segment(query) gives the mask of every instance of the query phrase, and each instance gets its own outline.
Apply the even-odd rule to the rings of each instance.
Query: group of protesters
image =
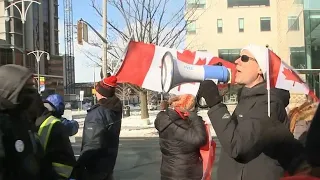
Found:
[[[207,113],[222,148],[217,164],[217,180],[256,180],[303,179],[307,180],[320,178],[320,109],[317,110],[318,102],[307,101],[301,105],[292,109],[287,113],[286,109],[289,105],[290,95],[289,91],[275,88],[269,89],[270,97],[269,101],[266,78],[267,69],[265,65],[268,60],[264,53],[265,47],[254,45],[249,45],[242,49],[239,58],[235,60],[237,72],[235,82],[242,85],[238,93],[238,103],[233,113],[229,113],[226,105],[222,103],[222,97],[216,84],[211,80],[206,80],[200,83],[200,87],[196,96],[189,94],[176,96],[162,103],[162,111],[156,117],[155,126],[159,133],[160,147],[162,153],[161,174],[161,180],[207,180],[204,176],[203,164],[204,160],[200,152],[201,147],[208,143],[208,136],[212,136],[206,132],[205,123],[201,117],[196,114],[199,108],[210,108]],[[206,105],[202,104],[203,99]]]
[[[238,94],[238,105],[231,115],[222,100],[217,84],[211,80],[205,80],[201,82],[197,95],[188,94],[172,97],[167,101],[162,101],[162,110],[158,113],[154,124],[159,133],[159,142],[162,155],[161,168],[161,180],[209,180],[210,176],[205,176],[204,159],[200,152],[203,147],[211,143],[211,137],[203,118],[196,113],[200,108],[208,109],[207,113],[212,126],[221,145],[221,151],[217,164],[217,180],[258,180],[320,179],[320,110],[317,102],[308,101],[288,112],[286,110],[289,104],[290,94],[287,90],[273,88],[266,90],[267,58],[261,54],[267,48],[254,45],[250,45],[242,49],[239,58],[235,60],[237,73],[235,79],[235,83],[243,85]],[[77,133],[79,126],[76,121],[69,121],[63,118],[64,104],[61,96],[57,95],[50,96],[44,102],[37,89],[32,73],[27,68],[17,65],[5,65],[0,67],[0,179],[8,180],[19,179],[45,180],[68,179],[113,180],[113,173],[118,153],[123,104],[115,94],[117,83],[117,77],[110,75],[99,82],[95,86],[98,103],[89,109],[84,124],[81,152],[79,159],[75,159],[69,137]]]

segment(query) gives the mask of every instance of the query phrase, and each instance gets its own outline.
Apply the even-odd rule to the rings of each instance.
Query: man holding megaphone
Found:
[[[287,127],[288,121],[284,104],[280,99],[278,94],[271,90],[271,116],[268,118],[268,108],[266,84],[265,80],[267,68],[266,66],[267,58],[265,57],[266,47],[250,45],[242,49],[240,56],[235,62],[237,71],[235,82],[244,85],[241,93],[240,100],[233,114],[230,115],[227,108],[223,103],[216,84],[210,80],[203,81],[200,86],[197,97],[197,101],[205,101],[207,107],[209,107],[208,115],[222,147],[218,168],[218,180],[277,180],[281,178],[286,170],[291,174],[298,168],[295,162],[299,162],[299,160],[293,160],[300,155],[303,149],[302,145],[295,140]]]

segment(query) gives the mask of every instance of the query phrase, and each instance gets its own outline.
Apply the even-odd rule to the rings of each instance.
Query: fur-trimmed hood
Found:
[[[289,113],[288,115],[290,119],[290,131],[293,132],[295,128],[295,126],[297,122],[302,120],[305,121],[312,121],[314,115],[317,109],[318,105],[318,104],[316,101],[315,103],[311,102],[306,102],[304,103],[298,107],[293,108]]]

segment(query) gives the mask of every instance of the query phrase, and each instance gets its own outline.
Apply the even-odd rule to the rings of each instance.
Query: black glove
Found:
[[[197,103],[199,103],[202,97],[203,98],[204,98],[206,102],[207,107],[211,108],[212,107],[222,102],[222,97],[220,96],[218,88],[216,84],[211,80],[206,80],[202,82],[201,81],[197,96],[196,97]]]

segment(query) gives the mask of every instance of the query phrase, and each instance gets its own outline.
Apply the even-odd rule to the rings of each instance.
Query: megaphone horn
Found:
[[[169,92],[173,88],[183,83],[194,82],[200,82],[209,79],[215,79],[219,82],[224,82],[224,83],[228,82],[230,77],[230,73],[228,69],[224,66],[202,65],[193,65],[185,63],[179,60],[173,58],[172,54],[168,50],[162,58],[161,80],[162,90],[165,92]]]

